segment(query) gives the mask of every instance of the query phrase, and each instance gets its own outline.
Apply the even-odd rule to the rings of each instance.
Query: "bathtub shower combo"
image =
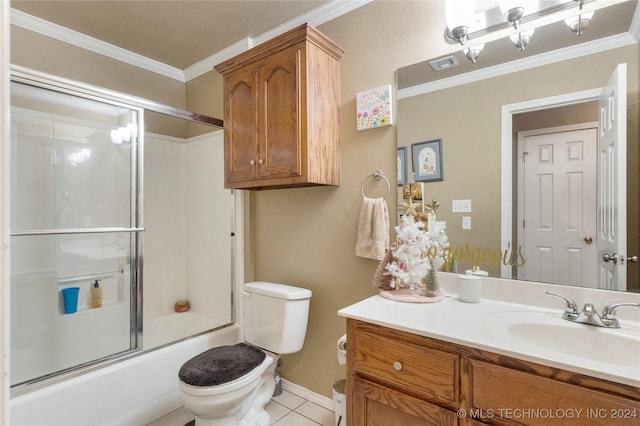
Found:
[[[12,391],[18,394],[72,378],[100,367],[128,361],[193,337],[234,324],[232,262],[234,195],[223,187],[223,151],[221,121],[125,95],[87,86],[14,67],[11,84],[11,331],[10,360]],[[102,291],[102,305],[91,308],[91,288],[97,285]],[[75,309],[65,309],[64,288],[77,292],[77,300],[67,300]],[[189,310],[175,308],[177,301],[189,300]]]

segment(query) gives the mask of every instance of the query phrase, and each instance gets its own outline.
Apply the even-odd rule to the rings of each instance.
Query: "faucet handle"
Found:
[[[566,308],[563,314],[563,318],[569,320],[575,320],[579,315],[576,302],[572,299],[563,295],[549,291],[545,291],[547,295],[558,297],[564,300],[566,304]]]
[[[618,319],[615,316],[615,311],[620,307],[636,307],[640,308],[640,302],[622,302],[608,305],[603,308],[602,318],[606,325],[611,328],[618,328],[620,327]]]

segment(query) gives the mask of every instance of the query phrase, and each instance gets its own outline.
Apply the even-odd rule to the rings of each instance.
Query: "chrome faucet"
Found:
[[[576,302],[569,298],[560,294],[549,291],[546,291],[546,294],[558,297],[562,299],[566,302],[567,307],[563,313],[562,318],[566,320],[575,322],[579,315]]]
[[[640,308],[640,302],[623,302],[619,303],[616,303],[605,306],[603,310],[602,319],[606,327],[619,328],[620,326],[618,319],[615,316],[615,312],[617,308],[622,307],[635,307]]]
[[[564,300],[567,306],[561,317],[566,320],[578,323],[609,328],[620,328],[619,322],[615,316],[616,309],[620,307],[636,307],[640,308],[640,302],[628,302],[616,303],[605,306],[601,317],[591,303],[585,303],[582,312],[578,312],[576,302],[565,296],[546,290],[546,294],[558,297]]]

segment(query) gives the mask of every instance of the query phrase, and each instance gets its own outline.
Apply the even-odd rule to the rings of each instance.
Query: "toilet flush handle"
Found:
[[[243,290],[242,293],[243,296],[247,298],[250,298],[251,297],[251,293],[248,292]]]

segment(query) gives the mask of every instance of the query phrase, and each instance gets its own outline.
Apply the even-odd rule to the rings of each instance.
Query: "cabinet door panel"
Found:
[[[348,419],[349,423],[358,426],[418,426],[432,425],[437,426],[458,425],[458,419],[454,413],[445,409],[418,399],[367,381],[356,379],[354,383],[354,389],[353,394],[355,407],[354,411],[356,419]]]
[[[256,178],[258,169],[256,152],[257,138],[254,100],[255,76],[252,69],[248,67],[229,76],[225,81],[225,165],[225,181],[238,181]]]
[[[260,167],[260,176],[266,178],[301,176],[301,136],[300,81],[300,59],[301,53],[299,47],[294,47],[275,54],[261,65],[258,72],[258,80],[260,87],[260,93],[258,105],[259,156],[263,161]]]
[[[492,423],[502,424],[546,425],[551,421],[556,425],[566,425],[587,424],[591,426],[604,425],[638,425],[640,421],[640,402],[635,401],[577,386],[479,361],[471,360],[472,376],[471,402],[474,409],[486,418],[490,418]]]

